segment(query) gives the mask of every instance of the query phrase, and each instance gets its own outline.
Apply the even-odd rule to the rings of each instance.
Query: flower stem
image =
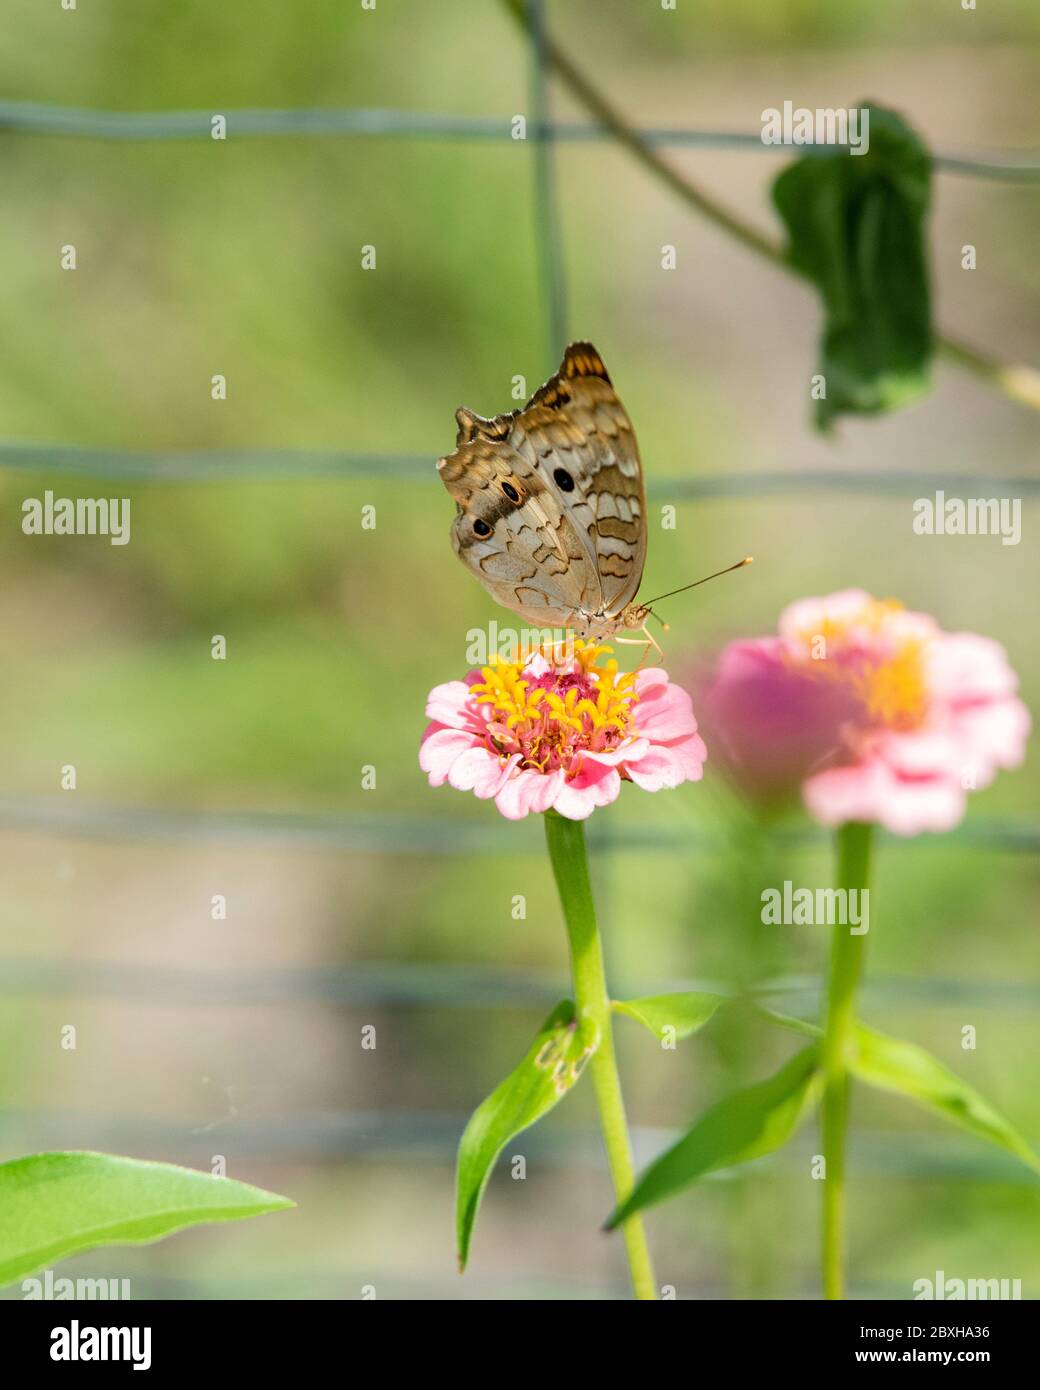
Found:
[[[825,1163],[823,1194],[822,1270],[824,1298],[838,1301],[845,1298],[846,1219],[845,1166],[849,1089],[848,1054],[854,1021],[856,993],[863,970],[865,934],[854,934],[847,923],[834,922],[821,1059],[824,1076],[824,1090],[821,1111],[822,1144]],[[848,822],[838,830],[836,838],[838,888],[865,891],[869,880],[872,825]]]
[[[589,1063],[605,1147],[618,1203],[627,1198],[634,1186],[634,1166],[613,1042],[611,1010],[589,876],[583,823],[568,819],[551,810],[544,814],[547,842],[569,938],[575,1001],[579,1017],[592,1018],[599,1030],[599,1044]],[[658,1296],[642,1218],[637,1214],[622,1224],[634,1292],[638,1300],[654,1300]]]

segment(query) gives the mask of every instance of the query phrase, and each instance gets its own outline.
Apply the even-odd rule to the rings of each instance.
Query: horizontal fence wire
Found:
[[[503,1008],[538,1011],[554,1006],[569,991],[564,973],[433,962],[414,964],[392,960],[358,962],[348,966],[188,969],[121,961],[15,956],[0,959],[0,994],[11,997],[112,998],[179,1008],[325,1004],[339,1008],[441,1008],[445,1006],[497,1011]],[[888,975],[875,973],[864,982],[863,992],[869,1003],[960,1009],[969,1004],[1002,1012],[1035,1011],[1040,1002],[1040,984],[1023,980]],[[822,984],[816,976],[791,974],[761,981],[740,998],[782,999],[786,1009],[813,1015],[818,1014]],[[616,988],[618,997],[643,997],[665,992],[711,992],[738,999],[723,980],[671,977],[667,979],[622,980]]]
[[[268,851],[274,849],[467,857],[483,854],[545,853],[541,827],[495,819],[340,812],[217,811],[83,803],[66,795],[52,798],[0,797],[0,828],[103,841],[205,843]],[[881,835],[892,848],[944,850],[950,846],[998,851],[1036,853],[1040,848],[1040,823],[976,816],[943,835],[910,837]],[[589,846],[597,852],[608,842],[611,851],[656,852],[709,851],[723,843],[719,836],[697,828],[662,825],[611,827],[609,833],[591,824],[588,833]],[[768,834],[773,843],[790,849],[822,847],[830,843],[829,833],[821,826],[774,827]]]
[[[144,482],[206,482],[329,477],[374,480],[410,481],[431,473],[436,455],[309,449],[279,448],[127,451],[96,446],[10,442],[0,442],[0,468],[30,471],[47,471]]]
[[[89,1147],[101,1150],[159,1152],[192,1167],[208,1166],[214,1152],[233,1153],[236,1164],[275,1165],[400,1157],[452,1167],[468,1116],[441,1111],[327,1111],[288,1113],[268,1118],[232,1116],[201,1124],[161,1117],[93,1113],[85,1110],[11,1109],[0,1112],[0,1142],[23,1148]],[[858,1128],[850,1137],[851,1167],[862,1175],[1034,1184],[1037,1177],[1012,1156],[974,1150],[968,1140],[904,1131]],[[524,1132],[524,1152],[530,1160],[561,1168],[606,1168],[602,1141],[595,1130],[560,1124]],[[795,1176],[804,1175],[813,1152],[813,1141],[806,1136],[755,1162],[756,1171]],[[633,1126],[632,1137],[638,1165],[649,1162],[681,1136],[681,1131],[663,1127]],[[744,1177],[749,1165],[706,1174],[704,1181],[727,1183]]]
[[[7,442],[0,442],[0,467],[13,471],[50,472],[147,483],[199,483],[336,478],[370,482],[418,480],[432,475],[436,453],[426,454],[278,448],[133,451],[67,444]],[[814,493],[872,494],[915,497],[938,488],[959,496],[975,496],[983,488],[988,498],[1022,498],[1040,495],[1040,475],[999,476],[955,471],[800,468],[784,470],[646,479],[648,496],[672,501]]]
[[[214,115],[224,116],[228,138],[271,136],[337,136],[525,142],[515,136],[514,115],[484,117],[377,108],[262,108],[141,112],[96,110],[27,102],[0,102],[0,132],[118,141],[156,141],[212,138]],[[651,146],[768,153],[791,156],[826,155],[831,146],[764,144],[760,133],[672,127],[637,128],[634,133]],[[933,166],[944,173],[990,180],[1029,183],[1040,181],[1040,151],[1025,149],[1018,151],[938,151],[933,156]],[[572,143],[608,142],[616,137],[600,122],[526,120],[526,138]]]

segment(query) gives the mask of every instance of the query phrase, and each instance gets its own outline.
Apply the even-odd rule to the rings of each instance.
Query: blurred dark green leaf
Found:
[[[522,1062],[473,1113],[460,1142],[457,1165],[456,1205],[459,1270],[465,1269],[479,1205],[497,1157],[509,1140],[545,1115],[575,1084],[599,1043],[598,1031],[592,1019],[577,1021],[572,1001],[562,1001],[549,1016]]]
[[[826,378],[826,397],[816,402],[818,426],[825,429],[839,414],[887,411],[909,402],[928,389],[933,337],[924,228],[930,201],[931,158],[923,143],[899,115],[869,103],[860,103],[869,109],[869,142],[866,154],[852,155],[846,146],[819,147],[786,168],[773,183],[773,199],[789,234],[788,257],[795,268],[814,282],[822,297],[825,315],[818,372]]]
[[[773,1077],[733,1093],[707,1110],[686,1134],[647,1169],[639,1179],[630,1197],[611,1214],[606,1226],[610,1230],[637,1211],[668,1198],[712,1171],[746,1162],[779,1148],[792,1134],[818,1097],[817,1047],[813,1044],[795,1055]]]
[[[859,1025],[855,1035],[856,1049],[849,1068],[857,1078],[873,1086],[905,1095],[961,1128],[1010,1152],[1040,1173],[1040,1160],[1026,1141],[1003,1116],[969,1085],[922,1048]]]
[[[11,1283],[50,1263],[102,1245],[148,1243],[194,1224],[237,1219],[294,1206],[289,1199],[233,1180],[172,1165],[92,1152],[58,1152],[29,1155],[0,1165],[0,1285]]]
[[[626,1015],[641,1023],[662,1042],[669,1037],[667,1030],[672,1029],[676,1039],[686,1038],[705,1025],[721,1005],[727,1002],[727,996],[706,992],[686,992],[650,996],[624,1001],[613,1001],[613,1009],[617,1012]]]

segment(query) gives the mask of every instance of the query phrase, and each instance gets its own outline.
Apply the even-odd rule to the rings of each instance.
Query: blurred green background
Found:
[[[611,1201],[587,1086],[505,1152],[528,1157],[526,1181],[494,1173],[464,1280],[454,1274],[452,1155],[466,1116],[522,1054],[548,1006],[567,991],[565,941],[537,824],[506,825],[488,804],[426,783],[415,762],[427,689],[464,672],[467,629],[508,619],[453,559],[435,459],[454,444],[453,409],[507,410],[515,374],[533,390],[556,364],[538,258],[531,141],[234,134],[238,108],[376,108],[507,119],[529,109],[530,56],[519,29],[493,0],[269,4],[94,0],[74,11],[8,0],[0,101],[103,110],[227,112],[228,140],[110,141],[0,129],[3,370],[0,374],[0,793],[3,990],[0,1157],[47,1147],[101,1148],[206,1167],[222,1153],[230,1174],[294,1196],[297,1212],[74,1260],[63,1272],[130,1277],[135,1297],[436,1297],[624,1296],[621,1243],[597,1232]],[[813,295],[694,217],[612,143],[561,143],[555,161],[570,335],[595,341],[637,426],[648,482],[666,503],[668,479],[807,471],[954,474],[1035,477],[1039,419],[949,366],[912,411],[815,435],[808,396],[820,314]],[[846,106],[864,94],[903,112],[935,150],[1040,148],[1040,11],[1026,1],[967,13],[949,0],[656,5],[554,0],[551,32],[638,124],[755,132],[768,105]],[[1036,757],[973,800],[964,831],[885,849],[872,912],[866,1020],[932,1048],[1039,1141]],[[689,671],[727,637],[767,632],[790,599],[856,584],[1004,641],[1036,708],[1034,504],[1025,501],[1024,542],[912,536],[910,489],[851,488],[677,501],[678,528],[651,527],[646,593],[663,591],[753,552],[756,567],[670,604],[669,668]],[[817,930],[757,924],[761,885],[828,881],[823,843],[761,841],[710,766],[705,783],[653,798],[629,791],[590,826],[614,992],[647,993],[695,980],[784,979],[786,1007],[811,1011],[826,946]],[[852,1294],[907,1298],[920,1277],[1020,1277],[1026,1298],[1040,1289],[1037,1186],[1024,1170],[905,1107],[858,1090],[853,1106]],[[811,1128],[775,1159],[714,1180],[649,1214],[660,1279],[683,1297],[815,1296],[818,1204]],[[937,315],[944,329],[1012,362],[1040,356],[1039,186],[938,176],[931,233]],[[791,1045],[760,1030],[720,1024],[671,1053],[634,1028],[620,1036],[623,1079],[641,1163],[727,1086],[768,1073]],[[787,153],[679,149],[675,163],[776,237],[767,192]],[[20,503],[48,487],[58,495],[131,497],[132,541],[23,536]],[[358,476],[319,476],[298,460],[250,477],[234,450],[342,452],[370,457]],[[200,479],[165,473],[150,452],[214,451]],[[74,473],[27,446],[90,446],[102,461]],[[117,477],[126,452],[143,452],[137,478]],[[554,115],[583,117],[554,83]],[[960,270],[963,243],[979,247],[979,269]],[[978,1028],[978,1051],[961,1052],[961,1027]],[[77,791],[58,789],[65,763],[77,766]],[[660,270],[662,244],[677,247],[678,269]],[[361,1027],[376,1024],[378,1049],[361,1050]],[[62,272],[59,248],[72,242],[79,265]],[[227,400],[210,399],[213,374],[227,376]],[[58,1046],[66,1023],[78,1028],[74,1053]],[[210,658],[215,633],[227,637],[227,661]]]

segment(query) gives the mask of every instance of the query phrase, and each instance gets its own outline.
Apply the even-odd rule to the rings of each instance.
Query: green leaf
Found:
[[[822,297],[825,315],[818,370],[826,379],[826,398],[817,401],[817,424],[824,429],[840,414],[879,412],[900,406],[928,390],[933,337],[924,229],[931,196],[931,156],[917,135],[896,113],[865,102],[869,110],[869,148],[866,154],[853,155],[846,146],[818,147],[783,170],[773,184],[773,201],[789,232],[788,258],[795,268],[814,282]]]
[[[672,1029],[676,1039],[683,1039],[691,1035],[707,1023],[719,1007],[727,1001],[727,996],[705,992],[683,992],[644,997],[625,1001],[614,1001],[612,1007],[618,1013],[629,1016],[642,1024],[662,1042],[670,1035],[664,1030]]]
[[[878,1088],[903,1094],[961,1128],[1010,1152],[1034,1170],[1040,1173],[1040,1159],[1014,1127],[975,1090],[922,1048],[858,1025],[854,1034],[854,1051],[850,1061],[850,1071],[859,1079]]]
[[[73,1151],[36,1154],[0,1164],[0,1287],[53,1262],[100,1245],[149,1243],[193,1224],[236,1219],[294,1206],[291,1200],[243,1183],[172,1165],[98,1153]]]
[[[545,1115],[574,1085],[599,1043],[598,1027],[590,1018],[577,1022],[574,1003],[565,1000],[556,1007],[539,1032],[523,1061],[474,1112],[461,1138],[457,1160],[456,1203],[458,1253],[460,1272],[465,1268],[478,1208],[496,1159],[510,1139]]]
[[[611,1230],[635,1212],[671,1196],[712,1171],[743,1163],[778,1149],[789,1138],[818,1097],[820,1078],[817,1068],[818,1047],[814,1044],[797,1053],[773,1077],[731,1094],[707,1110],[680,1141],[658,1158],[641,1176],[629,1198],[614,1211],[606,1225]]]
[[[755,1016],[806,1037],[815,1038],[822,1038],[824,1030],[814,1023],[789,1015],[769,1009],[759,1004],[755,1003],[753,1007]]]

